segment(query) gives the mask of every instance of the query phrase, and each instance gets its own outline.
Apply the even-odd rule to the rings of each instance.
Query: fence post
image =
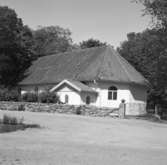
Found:
[[[125,119],[123,118],[125,118],[126,110],[126,106],[124,98],[122,101],[121,99],[121,102],[119,106],[119,118]]]

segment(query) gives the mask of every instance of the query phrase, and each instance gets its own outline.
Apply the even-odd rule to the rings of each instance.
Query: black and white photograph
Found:
[[[167,0],[0,0],[0,165],[167,165]]]

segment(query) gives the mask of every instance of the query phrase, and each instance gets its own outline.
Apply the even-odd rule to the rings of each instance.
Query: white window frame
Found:
[[[117,100],[118,96],[118,88],[114,86],[110,86],[108,89],[108,100]],[[113,88],[112,90],[110,89]],[[116,95],[116,99],[115,97]],[[110,97],[111,97],[111,98],[110,99]]]

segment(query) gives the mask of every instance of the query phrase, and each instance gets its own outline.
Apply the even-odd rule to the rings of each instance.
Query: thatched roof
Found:
[[[66,79],[81,81],[92,81],[94,80],[109,81],[125,83],[132,83],[144,85],[148,85],[148,81],[133,67],[121,56],[110,46],[104,46],[102,47],[98,47],[86,49],[63,53],[45,56],[40,58],[34,62],[28,71],[28,76],[19,84],[22,85],[49,84],[58,83],[63,80]]]

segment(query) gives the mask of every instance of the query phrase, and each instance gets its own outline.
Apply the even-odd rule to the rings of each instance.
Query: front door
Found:
[[[86,104],[89,105],[90,103],[90,96],[87,96],[86,99]]]

